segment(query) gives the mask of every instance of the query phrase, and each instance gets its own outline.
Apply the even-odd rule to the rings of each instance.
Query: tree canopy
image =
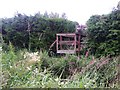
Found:
[[[55,37],[56,33],[69,32],[74,32],[75,30],[75,22],[68,20],[66,15],[64,12],[61,16],[57,13],[53,13],[49,14],[46,12],[44,14],[36,13],[36,14],[32,16],[33,15],[28,16],[24,14],[25,15],[19,14],[21,13],[16,14],[13,18],[8,18],[2,19],[2,31],[4,42],[8,44],[10,41],[15,47],[20,48],[31,48],[31,50],[43,49],[48,50],[50,45],[52,44],[55,39]],[[31,30],[28,30],[29,29]]]
[[[88,43],[89,41],[88,47],[92,48],[91,49],[91,52],[96,55],[98,56],[103,55],[116,55],[120,54],[120,10],[114,10],[116,11],[112,11],[110,14],[104,15],[95,15],[91,16],[89,20],[87,21],[88,31]]]

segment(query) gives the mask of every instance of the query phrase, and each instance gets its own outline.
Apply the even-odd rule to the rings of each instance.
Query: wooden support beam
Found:
[[[57,36],[61,36],[70,37],[74,37],[75,35],[75,33],[61,33],[57,34]]]
[[[49,49],[51,49],[57,41],[56,39],[51,45]]]
[[[80,53],[80,34],[78,37],[78,53]]]
[[[66,44],[69,45],[67,44],[71,45],[75,42],[73,41],[59,41],[59,44]]]
[[[56,49],[58,52],[58,36],[56,36]]]
[[[60,43],[62,41],[62,36],[60,36],[60,42],[59,41],[60,44],[60,49],[62,49],[62,43]]]
[[[76,52],[73,50],[57,50],[57,53],[63,53],[70,54],[74,54]]]
[[[74,37],[74,52],[75,50],[76,51],[76,47],[77,43],[76,45],[77,41],[76,34]],[[76,53],[76,52],[75,52],[75,53]]]

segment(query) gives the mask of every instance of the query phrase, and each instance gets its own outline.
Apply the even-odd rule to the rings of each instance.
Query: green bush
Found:
[[[110,14],[104,15],[95,15],[91,16],[87,23],[88,28],[87,32],[88,30],[88,43],[89,41],[88,47],[91,48],[91,53],[99,57],[102,55],[105,56],[109,55],[114,56],[119,55],[120,53],[120,24],[119,26],[120,22],[120,10],[114,10],[116,11],[112,11]]]

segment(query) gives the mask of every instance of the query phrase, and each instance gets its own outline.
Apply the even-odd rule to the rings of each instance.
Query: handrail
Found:
[[[50,50],[54,45],[57,41],[56,39],[51,45],[49,49]]]

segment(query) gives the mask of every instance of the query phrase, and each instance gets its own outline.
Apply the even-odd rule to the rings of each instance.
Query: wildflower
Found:
[[[29,52],[25,53],[24,58],[26,58],[27,62],[27,65],[31,65],[36,63],[40,61],[40,56],[38,56],[38,52],[32,53],[27,53]]]
[[[31,70],[31,68],[29,67],[26,68],[29,70]]]
[[[64,83],[65,82],[61,82],[62,86]]]
[[[38,73],[39,72],[37,67],[34,71],[36,73]]]
[[[59,78],[56,78],[55,81],[59,81]]]
[[[2,47],[0,47],[0,51],[2,51]]]
[[[12,66],[9,67],[12,68]]]
[[[87,85],[84,85],[84,87],[87,87]]]

